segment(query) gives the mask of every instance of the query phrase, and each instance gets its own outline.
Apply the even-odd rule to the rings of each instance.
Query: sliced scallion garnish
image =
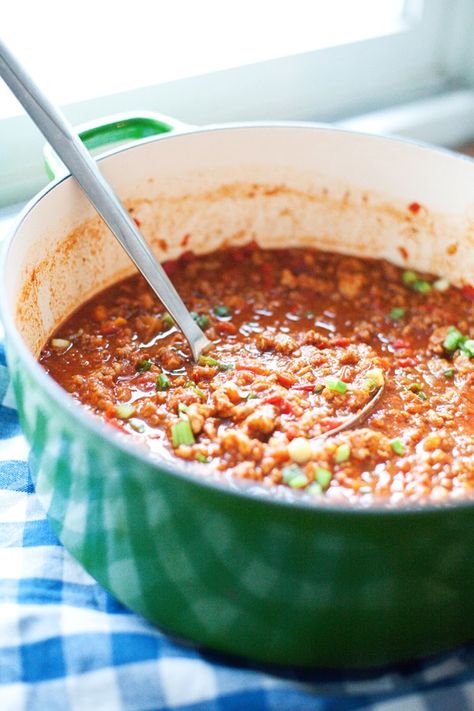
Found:
[[[406,309],[401,307],[393,307],[389,313],[389,315],[390,319],[394,320],[398,320],[402,319],[405,315],[406,313]]]
[[[413,284],[418,278],[417,274],[413,271],[409,270],[405,270],[402,274],[402,280],[404,284],[409,285]]]
[[[162,317],[162,320],[167,327],[170,328],[174,326],[174,321],[171,315],[167,312],[165,312]]]
[[[146,372],[151,369],[152,364],[153,364],[151,360],[147,359],[143,359],[136,364],[136,370],[139,372]]]
[[[449,326],[446,336],[443,343],[443,348],[449,352],[453,352],[457,349],[464,338],[462,333],[454,326]]]
[[[325,380],[325,385],[328,389],[341,394],[345,394],[348,389],[348,385],[341,380],[332,376],[328,376]]]
[[[157,378],[156,383],[156,389],[160,391],[163,391],[169,389],[170,385],[170,381],[168,377],[165,373],[160,373]]]
[[[216,305],[213,307],[213,311],[216,316],[220,318],[228,317],[232,314],[230,308],[225,305]]]
[[[336,463],[340,464],[346,461],[350,458],[351,449],[349,443],[345,443],[338,446],[336,450],[334,458]]]
[[[283,467],[282,472],[283,481],[287,484],[292,488],[303,488],[308,484],[308,480],[302,469],[299,465],[295,464],[290,464]]]
[[[315,481],[321,488],[323,490],[327,489],[329,485],[332,478],[332,474],[329,470],[322,467],[316,467],[314,471],[314,475]]]
[[[398,454],[399,455],[403,455],[405,452],[405,448],[403,443],[400,438],[396,438],[392,440],[391,439],[390,445],[394,453]]]
[[[467,339],[460,343],[459,347],[462,352],[467,355],[471,358],[474,357],[474,339]]]
[[[206,314],[202,314],[195,312],[190,312],[190,313],[192,317],[200,328],[203,330],[205,330],[209,324],[209,318]]]
[[[198,362],[199,365],[204,366],[217,367],[220,371],[224,371],[229,370],[233,368],[233,364],[229,363],[225,363],[209,356],[201,355],[200,354]]]
[[[192,431],[191,426],[188,420],[180,420],[172,425],[171,432],[173,446],[176,448],[182,445],[190,445],[195,443],[194,435]]]

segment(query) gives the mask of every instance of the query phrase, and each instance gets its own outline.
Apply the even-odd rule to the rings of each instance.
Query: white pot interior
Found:
[[[400,141],[348,133],[322,127],[276,125],[216,128],[154,139],[105,158],[100,164],[103,172],[141,224],[141,228],[160,260],[174,258],[185,249],[201,253],[229,244],[240,244],[253,240],[266,247],[306,245],[363,256],[380,257],[411,268],[432,272],[458,284],[474,282],[474,162],[447,153]],[[5,260],[6,305],[30,351],[36,356],[53,329],[84,300],[117,279],[133,271],[131,263],[70,177],[52,189],[37,202],[17,230]],[[415,214],[407,207],[414,202],[422,206]]]

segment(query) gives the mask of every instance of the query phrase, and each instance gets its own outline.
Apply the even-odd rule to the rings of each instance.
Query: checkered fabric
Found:
[[[371,709],[379,711],[411,711],[474,708],[474,645],[423,663],[367,674],[350,674],[276,669],[240,662],[175,642],[137,615],[130,612],[98,585],[62,547],[49,525],[35,495],[28,467],[28,448],[20,430],[2,347],[0,342],[0,711],[111,710],[179,709],[192,711],[251,710],[334,710]]]

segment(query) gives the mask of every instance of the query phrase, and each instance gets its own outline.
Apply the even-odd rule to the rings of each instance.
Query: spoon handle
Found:
[[[0,75],[50,144],[75,178],[89,199],[173,318],[189,343],[194,359],[197,360],[202,350],[211,343],[190,315],[188,310],[163,269],[154,256],[134,222],[86,149],[60,110],[46,98],[1,40],[0,41]]]

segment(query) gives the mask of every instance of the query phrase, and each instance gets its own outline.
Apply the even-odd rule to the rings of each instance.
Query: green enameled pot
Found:
[[[418,658],[458,645],[474,637],[474,506],[466,501],[411,507],[308,505],[297,494],[271,493],[247,482],[221,480],[202,465],[155,458],[84,410],[46,375],[34,359],[50,333],[80,302],[134,269],[70,176],[57,179],[28,206],[6,244],[0,271],[2,317],[6,333],[7,355],[23,427],[32,449],[31,463],[36,490],[61,541],[83,566],[124,604],[175,635],[217,650],[284,665],[362,668]],[[223,244],[240,244],[252,239],[264,246],[313,245],[324,249],[385,258],[410,268],[432,271],[459,285],[474,280],[474,163],[456,155],[404,141],[358,134],[310,124],[254,124],[193,128],[159,117],[156,130],[164,134],[146,137],[149,126],[107,122],[126,131],[117,137],[142,136],[138,142],[111,152],[100,160],[101,169],[137,218],[159,259],[175,258],[183,248],[205,253]],[[99,129],[88,138],[101,142]]]

